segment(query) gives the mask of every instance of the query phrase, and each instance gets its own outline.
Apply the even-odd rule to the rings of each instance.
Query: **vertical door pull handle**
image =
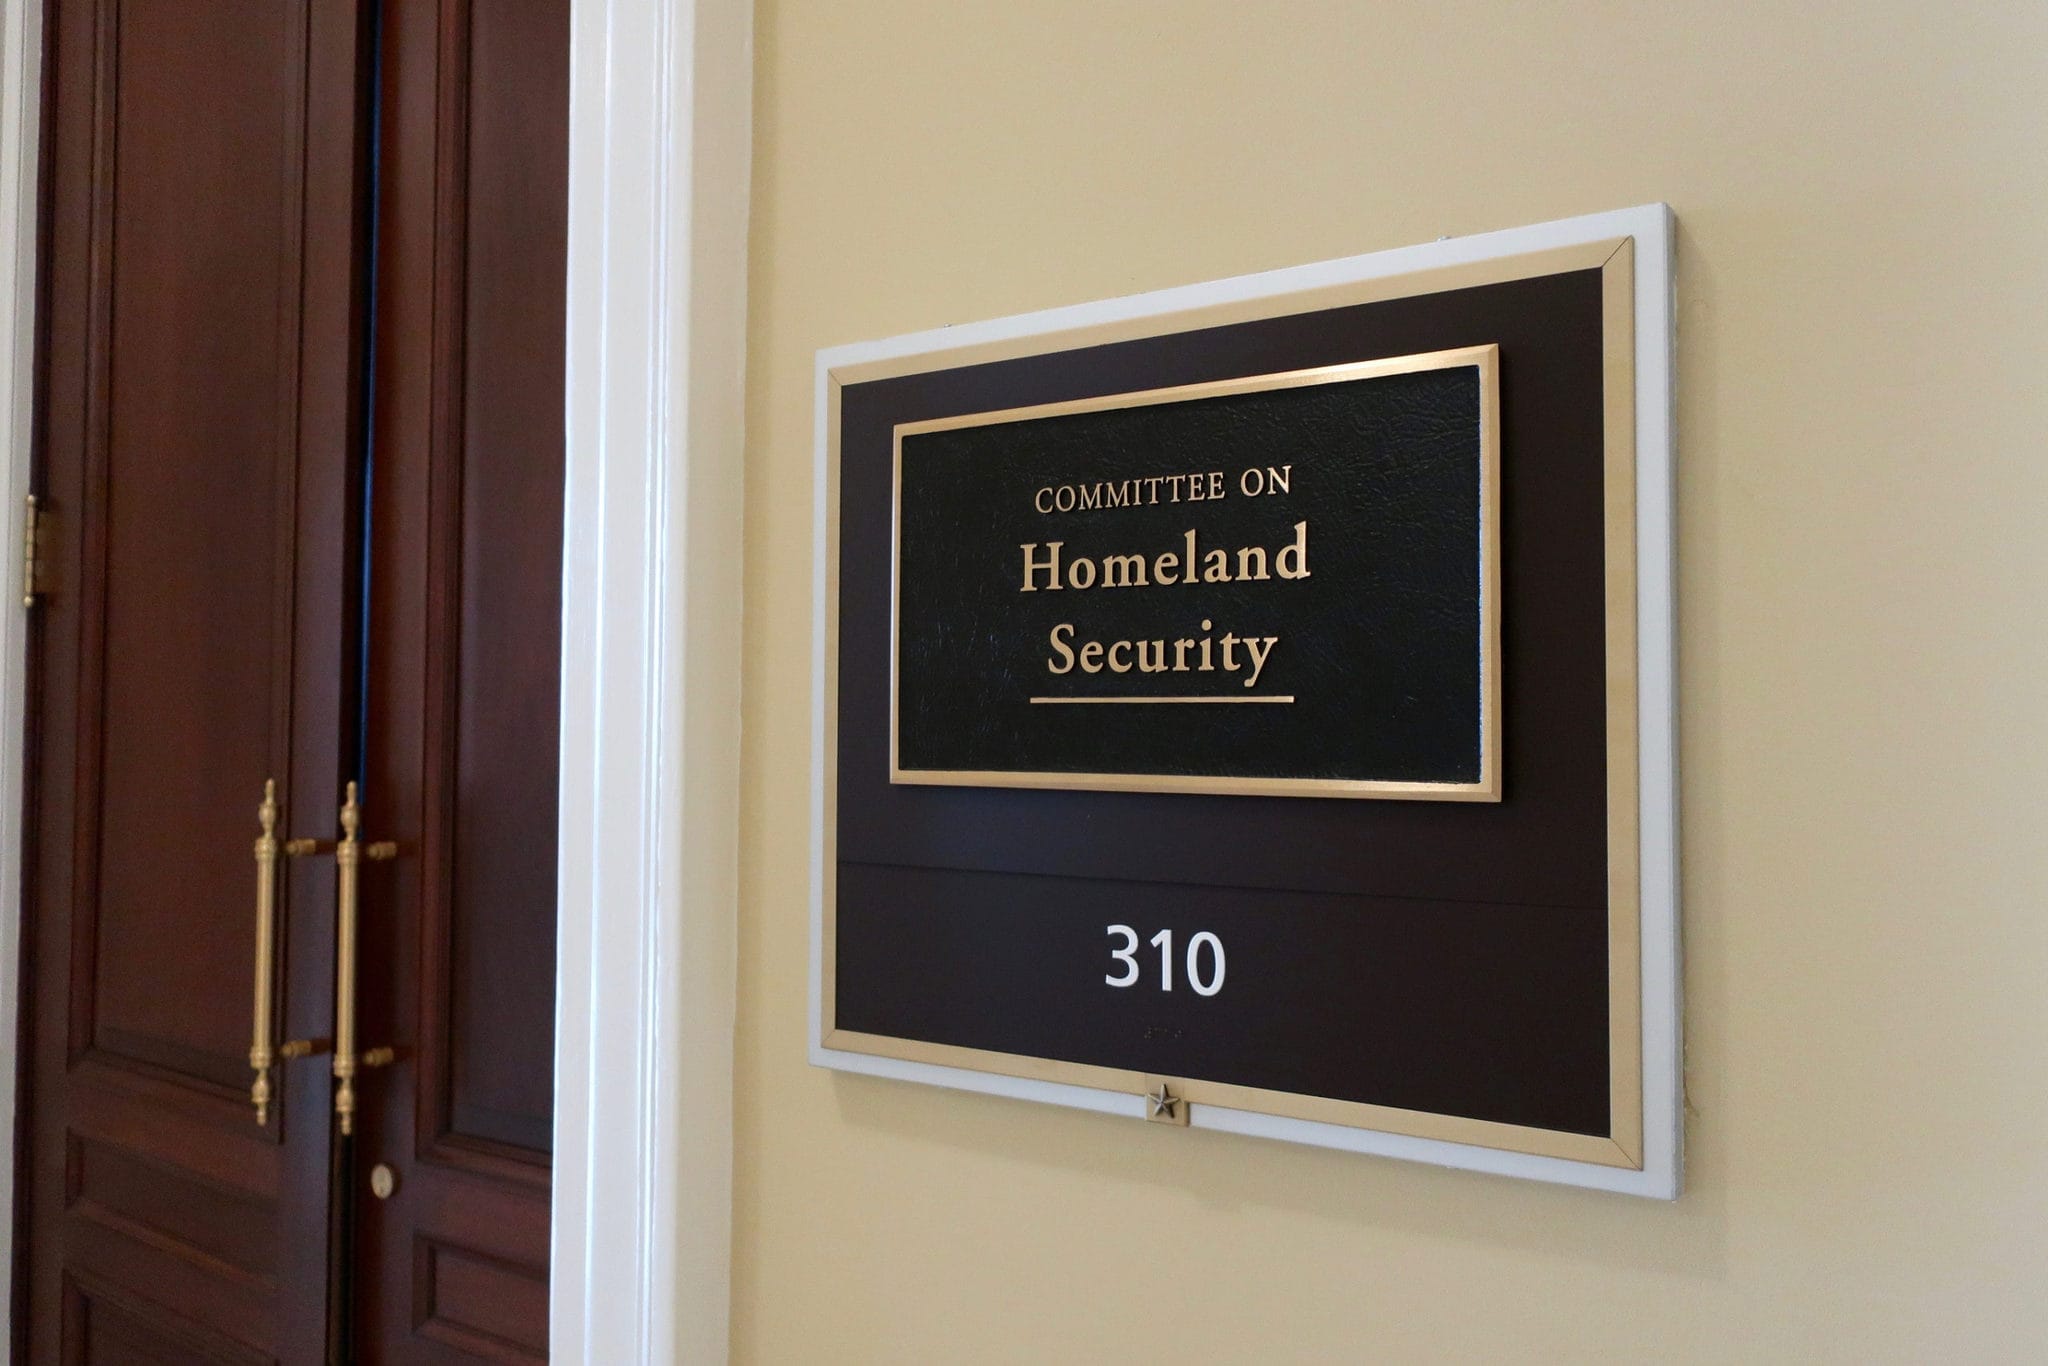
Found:
[[[260,832],[253,846],[257,869],[253,1025],[249,1063],[255,1074],[250,1093],[258,1126],[267,1125],[271,1091],[270,1072],[274,1058],[272,1040],[276,870],[280,845],[275,833],[278,811],[275,796],[275,779],[266,780],[263,799],[258,809]]]
[[[293,1040],[275,1047],[273,1041],[276,953],[276,901],[277,867],[280,853],[298,854],[305,841],[279,842],[276,833],[279,812],[275,780],[267,778],[258,814],[260,832],[253,845],[257,872],[252,1043],[248,1060],[254,1073],[250,1095],[258,1125],[267,1125],[272,1094],[271,1070],[276,1062],[326,1052],[327,1040]]]
[[[390,841],[365,844],[358,838],[361,818],[357,783],[349,782],[340,817],[342,838],[334,850],[337,863],[336,1027],[332,1069],[337,1082],[334,1104],[342,1135],[352,1134],[356,1101],[354,1081],[359,1068],[389,1065],[395,1058],[395,1049],[380,1046],[359,1054],[356,1045],[356,995],[358,947],[358,875],[362,860],[383,861],[397,857],[398,846]]]

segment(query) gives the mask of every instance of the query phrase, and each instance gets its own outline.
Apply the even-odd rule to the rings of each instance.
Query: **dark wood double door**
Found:
[[[47,30],[37,487],[48,525],[33,619],[14,1356],[32,1362],[536,1360],[545,1356],[551,1136],[568,24],[565,0],[49,0]],[[251,1104],[253,1035],[330,1044],[350,1004],[337,989],[340,802],[359,783],[363,840],[396,842],[396,857],[360,863],[354,1004],[357,1042],[396,1056],[355,1076],[354,1135],[339,1133],[331,1051],[276,1061],[263,1122]],[[279,838],[323,842],[276,863],[275,991],[267,1021],[255,1006],[258,803],[275,779]]]

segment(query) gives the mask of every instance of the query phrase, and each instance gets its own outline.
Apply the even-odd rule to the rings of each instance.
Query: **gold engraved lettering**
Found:
[[[1245,689],[1255,688],[1281,639],[1277,636],[1252,636],[1229,632],[1215,637],[1212,620],[1202,619],[1200,637],[1140,639],[1092,640],[1074,646],[1076,628],[1072,623],[1060,622],[1049,631],[1048,642],[1053,654],[1046,659],[1048,673],[1065,676],[1077,666],[1085,673],[1163,673],[1220,672],[1244,675],[1238,680]]]

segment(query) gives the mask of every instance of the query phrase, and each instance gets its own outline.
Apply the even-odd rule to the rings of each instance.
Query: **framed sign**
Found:
[[[906,423],[894,428],[892,782],[950,785],[1489,800],[1498,798],[1498,348],[1486,345]],[[1369,535],[1327,533],[1366,506],[1428,508],[1428,515],[1379,517]],[[1008,576],[986,572],[994,547],[1009,554]],[[994,692],[1027,706],[985,707]]]
[[[812,1058],[821,1065],[1220,1129],[1668,1198],[1677,1193],[1680,1159],[1671,590],[1671,221],[1656,205],[821,352],[818,356]]]

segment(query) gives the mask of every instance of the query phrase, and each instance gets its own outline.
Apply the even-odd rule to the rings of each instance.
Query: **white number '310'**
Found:
[[[1199,996],[1213,997],[1222,989],[1226,972],[1226,957],[1220,938],[1212,932],[1200,931],[1188,939],[1183,971],[1188,985]],[[1122,971],[1105,974],[1104,982],[1111,987],[1126,988],[1136,985],[1143,974],[1137,954],[1141,936],[1129,925],[1113,924],[1105,928],[1111,938],[1122,938],[1122,947],[1111,947],[1111,957]],[[1174,990],[1173,935],[1172,929],[1162,929],[1148,941],[1159,953],[1160,990],[1166,992]],[[1211,971],[1206,977],[1202,971],[1205,948]]]

